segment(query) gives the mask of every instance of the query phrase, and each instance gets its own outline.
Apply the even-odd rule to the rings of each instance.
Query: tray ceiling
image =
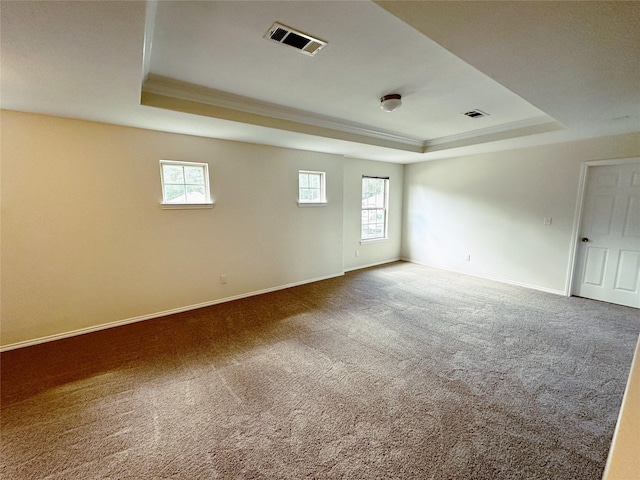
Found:
[[[274,1],[134,1],[124,2],[1,2],[0,107],[173,132],[403,163],[640,131],[640,88],[640,12],[636,2],[568,2]],[[313,57],[264,37],[275,22],[327,43]],[[403,107],[392,113],[380,109],[379,98],[392,92],[402,94]],[[475,119],[463,114],[476,109],[489,114]]]

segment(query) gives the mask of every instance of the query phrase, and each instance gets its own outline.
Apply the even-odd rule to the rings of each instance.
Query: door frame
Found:
[[[634,163],[640,161],[640,157],[626,157],[617,159],[586,161],[581,164],[581,167],[577,200],[570,247],[570,259],[565,288],[565,294],[568,298],[573,295],[576,287],[576,271],[578,267],[578,248],[580,240],[583,220],[584,204],[585,200],[590,168],[596,166],[622,165]]]

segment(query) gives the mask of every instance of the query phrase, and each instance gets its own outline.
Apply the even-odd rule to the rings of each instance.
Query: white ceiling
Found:
[[[448,2],[292,1],[31,2],[2,0],[0,7],[0,107],[124,125],[403,163],[640,131],[640,4],[633,2]],[[262,37],[275,21],[329,42],[314,58]],[[378,98],[389,93],[402,93],[404,105],[394,113],[382,112]],[[474,108],[490,114],[475,120],[461,114]]]

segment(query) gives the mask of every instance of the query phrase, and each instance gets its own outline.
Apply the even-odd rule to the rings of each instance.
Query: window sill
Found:
[[[364,245],[365,244],[381,242],[389,240],[388,239],[388,237],[384,237],[382,238],[376,238],[372,239],[360,240],[360,245]]]
[[[196,204],[181,204],[161,203],[160,206],[163,209],[170,209],[168,210],[177,209],[209,209],[214,207],[214,203]]]
[[[327,206],[327,202],[296,202],[298,203],[298,207],[323,207]]]

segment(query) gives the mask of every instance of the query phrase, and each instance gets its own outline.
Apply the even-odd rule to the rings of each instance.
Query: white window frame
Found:
[[[214,204],[211,200],[210,189],[210,185],[208,165],[207,163],[166,160],[160,160],[160,169],[162,192],[162,198],[161,207],[164,209],[187,209],[212,208]],[[191,203],[185,195],[185,202],[167,202],[166,187],[168,185],[174,185],[165,182],[164,170],[164,166],[196,167],[203,168],[204,184],[192,184],[195,185],[203,185],[205,188],[205,202]],[[186,188],[189,184],[185,181],[181,184]]]
[[[298,204],[300,207],[315,206],[324,206],[327,204],[326,195],[326,172],[306,170],[298,170]],[[301,182],[301,175],[317,176],[319,180],[319,199],[309,200],[303,199],[301,193],[303,189],[309,187],[302,187]]]
[[[384,181],[384,191],[383,206],[372,206],[368,207],[361,204],[360,237],[360,242],[361,244],[385,240],[388,239],[388,215],[389,207],[388,209],[389,199],[389,177],[383,177],[367,175],[363,175],[361,185],[361,200],[364,200],[364,179],[378,179]],[[383,231],[381,236],[363,238],[363,213],[372,211],[373,210],[383,210]]]

